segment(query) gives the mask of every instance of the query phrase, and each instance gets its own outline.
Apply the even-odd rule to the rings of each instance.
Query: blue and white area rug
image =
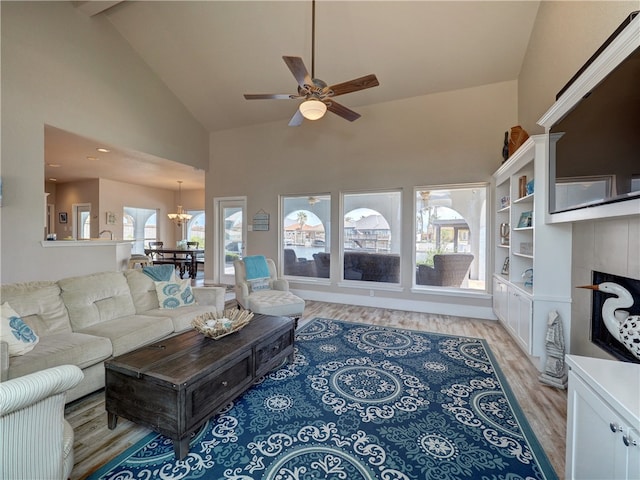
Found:
[[[209,422],[192,440],[188,457],[181,461],[175,461],[172,441],[161,435],[151,434],[92,475],[89,479],[134,480],[144,479],[323,480],[484,479],[489,480],[556,479],[556,475],[531,429],[485,341],[481,339],[435,334],[316,318],[297,331],[295,361],[270,374]]]

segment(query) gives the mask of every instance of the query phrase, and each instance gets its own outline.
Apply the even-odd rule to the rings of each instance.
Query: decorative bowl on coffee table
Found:
[[[225,336],[238,331],[244,327],[250,322],[254,315],[252,311],[240,309],[227,309],[220,313],[216,312],[210,312],[197,316],[191,323],[194,328],[207,337],[217,340]]]

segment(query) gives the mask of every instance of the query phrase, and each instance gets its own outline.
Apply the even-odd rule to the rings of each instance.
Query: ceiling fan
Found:
[[[379,82],[374,74],[368,75],[348,81],[329,86],[322,80],[315,78],[314,72],[315,68],[315,0],[312,1],[312,45],[311,76],[309,73],[301,57],[287,56],[282,57],[298,83],[298,94],[244,94],[245,99],[249,100],[262,99],[304,99],[289,122],[289,126],[298,126],[302,124],[304,118],[311,120],[316,120],[322,117],[328,110],[349,121],[354,121],[362,116],[356,112],[336,102],[332,99],[337,96],[377,86]]]

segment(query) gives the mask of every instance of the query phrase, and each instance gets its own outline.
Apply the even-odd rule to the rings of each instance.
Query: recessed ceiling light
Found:
[[[85,157],[88,159],[86,160],[94,161],[99,159],[96,157],[90,156]]]
[[[97,151],[104,153],[109,153],[110,151],[111,150],[101,147],[96,149],[98,150]]]
[[[50,163],[47,165],[52,168],[59,168],[61,165],[60,164]]]

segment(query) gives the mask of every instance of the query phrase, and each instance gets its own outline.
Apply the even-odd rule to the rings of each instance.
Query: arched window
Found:
[[[480,290],[485,290],[486,260],[486,185],[482,184],[432,188],[417,188],[415,195],[416,214],[415,249],[416,268],[415,285],[426,288],[432,287],[465,288]]]
[[[402,228],[401,213],[402,196],[400,191],[384,191],[343,194],[343,243],[342,248],[343,272],[342,279],[347,281],[372,282],[399,284],[401,275],[401,257],[400,253]]]
[[[131,240],[131,241],[135,240],[135,223],[133,217],[130,215],[125,213],[123,216],[123,240]]]
[[[329,243],[330,213],[330,197],[326,195],[283,197],[282,202],[283,215],[282,226],[282,244],[283,271],[285,275],[290,276],[329,278],[329,257],[330,247]]]
[[[205,212],[201,210],[199,211],[188,211],[193,217],[188,221],[187,228],[187,241],[193,241],[198,242],[200,248],[205,248]]]

